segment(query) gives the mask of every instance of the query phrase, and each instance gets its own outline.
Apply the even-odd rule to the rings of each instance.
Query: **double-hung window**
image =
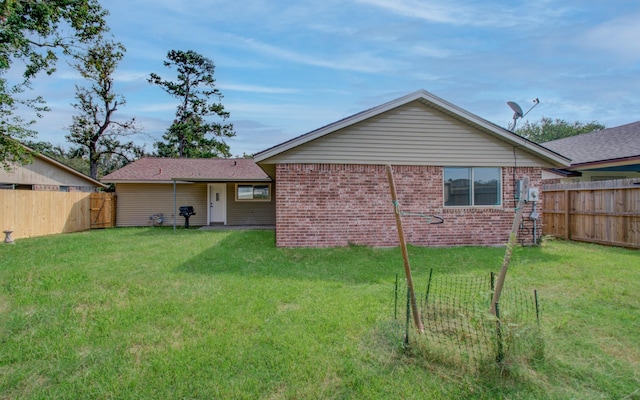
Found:
[[[497,167],[444,167],[444,206],[497,206],[501,205],[501,168]]]

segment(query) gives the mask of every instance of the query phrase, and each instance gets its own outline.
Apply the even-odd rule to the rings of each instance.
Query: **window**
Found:
[[[444,206],[494,206],[501,205],[501,169],[498,167],[444,167]]]
[[[255,184],[257,185],[249,184],[236,184],[236,201],[270,201],[271,197],[270,184]]]

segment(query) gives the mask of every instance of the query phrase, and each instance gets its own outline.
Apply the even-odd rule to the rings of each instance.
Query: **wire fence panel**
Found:
[[[536,293],[527,293],[511,284],[503,290],[499,306],[499,319],[488,312],[492,298],[494,277],[493,273],[481,277],[448,275],[434,275],[432,270],[428,282],[423,285],[415,284],[416,288],[425,287],[424,292],[416,292],[416,297],[420,300],[418,306],[425,329],[424,335],[413,335],[411,342],[408,342],[410,322],[408,322],[405,334],[405,345],[418,345],[428,355],[445,362],[471,367],[479,367],[488,363],[535,357],[540,341],[538,326],[539,310]],[[406,307],[407,314],[411,303],[403,301],[406,296],[406,288],[399,287],[395,292],[397,297],[394,303],[396,308]],[[397,309],[393,311],[395,318],[406,313]]]

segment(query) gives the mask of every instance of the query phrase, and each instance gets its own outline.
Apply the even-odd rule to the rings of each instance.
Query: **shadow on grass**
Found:
[[[365,246],[355,246],[327,248],[276,248],[275,243],[275,233],[271,231],[226,231],[217,235],[210,245],[178,267],[176,271],[209,275],[228,274],[251,276],[264,276],[288,279],[327,280],[353,284],[379,282],[392,282],[397,274],[404,275],[404,262],[399,248],[373,248]],[[440,274],[484,274],[500,269],[505,249],[501,247],[468,247],[428,248],[409,246],[409,256],[413,276],[417,279],[426,278],[432,268]],[[514,253],[513,262],[552,262],[555,256],[545,253],[543,248],[536,247],[529,248],[517,248]],[[176,232],[179,238],[191,232]],[[199,231],[205,234],[215,233]]]
[[[180,225],[175,228],[174,230],[173,226],[163,226],[141,227],[137,227],[125,228],[130,231],[132,235],[141,236],[165,236],[169,234],[173,234],[177,235],[184,234],[207,234],[198,227],[191,227],[187,229]]]

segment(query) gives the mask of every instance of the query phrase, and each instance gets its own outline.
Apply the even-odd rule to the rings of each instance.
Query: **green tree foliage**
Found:
[[[214,72],[216,67],[211,60],[193,51],[184,51],[170,50],[163,66],[177,69],[177,82],[165,80],[155,73],[150,74],[149,82],[159,86],[170,95],[179,100],[175,120],[163,136],[164,142],[158,141],[154,144],[158,155],[163,157],[196,158],[230,157],[229,146],[225,143],[224,138],[236,136],[231,123],[224,123],[229,116],[221,102],[223,96],[215,86]],[[216,122],[207,121],[206,117],[216,117]],[[211,134],[211,138],[206,137]]]
[[[139,133],[139,127],[136,123],[135,118],[125,121],[113,120],[114,114],[120,106],[124,106],[126,102],[124,97],[115,93],[113,86],[114,80],[113,75],[126,50],[122,44],[100,39],[83,56],[77,56],[78,61],[72,65],[82,76],[91,83],[89,88],[81,87],[76,85],[76,98],[78,102],[72,105],[78,110],[80,114],[72,117],[73,122],[70,128],[70,134],[66,136],[68,141],[79,146],[76,151],[89,162],[89,175],[95,179],[110,171],[99,168],[106,165],[124,165],[142,156],[145,151],[139,146],[135,145],[133,141],[123,142],[121,138]]]
[[[45,1],[27,0],[3,0],[0,4],[0,148],[1,164],[6,170],[11,168],[10,162],[24,163],[30,160],[28,152],[17,141],[28,139],[36,134],[30,127],[35,120],[26,120],[16,115],[16,111],[19,106],[26,106],[34,111],[36,117],[40,117],[42,112],[47,110],[41,97],[33,99],[25,99],[20,96],[29,88],[30,80],[40,72],[53,73],[58,56],[55,51],[61,51],[65,54],[71,54],[82,45],[108,29],[103,18],[109,13],[102,9],[97,0],[49,0]],[[11,83],[4,77],[11,68],[23,68],[21,82]]]
[[[577,121],[572,124],[562,119],[552,119],[544,116],[540,121],[531,123],[527,121],[520,127],[515,130],[515,133],[537,143],[542,143],[550,141],[595,131],[605,129],[605,126],[595,121],[586,124]]]
[[[7,171],[11,170],[14,163],[19,164],[24,164],[28,163],[32,160],[32,156],[29,151],[22,146],[20,142],[36,135],[36,132],[29,128],[36,120],[26,120],[20,116],[15,114],[19,104],[23,104],[33,109],[38,117],[41,117],[41,112],[49,110],[44,105],[43,99],[40,96],[35,99],[27,100],[16,99],[15,96],[22,92],[25,88],[21,85],[17,85],[7,89],[7,81],[0,77],[0,165]]]

